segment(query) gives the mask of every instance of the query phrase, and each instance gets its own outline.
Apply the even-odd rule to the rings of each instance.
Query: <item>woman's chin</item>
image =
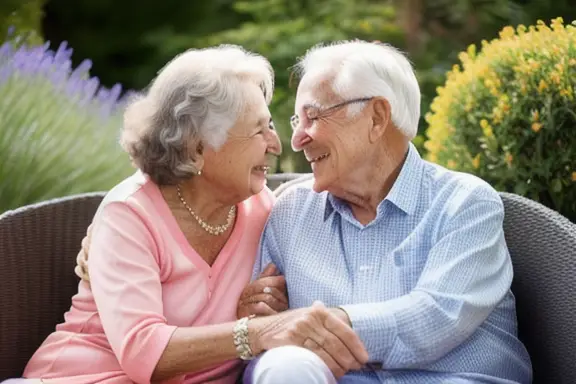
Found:
[[[267,184],[267,180],[266,173],[258,171],[253,171],[250,176],[250,188],[253,194],[257,194],[261,192]]]

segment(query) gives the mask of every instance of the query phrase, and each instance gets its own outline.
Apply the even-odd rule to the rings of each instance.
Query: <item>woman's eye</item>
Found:
[[[275,126],[273,121],[271,120],[269,123],[269,127],[267,127],[271,130],[275,130]]]

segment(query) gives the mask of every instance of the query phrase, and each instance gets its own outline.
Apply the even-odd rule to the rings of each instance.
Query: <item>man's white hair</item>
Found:
[[[406,56],[397,49],[387,44],[354,40],[317,45],[308,50],[305,55],[296,65],[296,70],[300,76],[313,76],[320,81],[327,78],[331,80],[332,90],[344,101],[358,98],[373,97],[383,97],[390,103],[393,124],[408,138],[412,139],[417,135],[420,112],[421,95],[419,86],[412,66]],[[359,112],[364,105],[350,105],[348,110],[352,114]]]
[[[200,143],[216,149],[222,146],[226,140],[228,131],[235,123],[245,108],[245,93],[247,84],[255,84],[261,88],[267,104],[271,101],[274,84],[273,70],[268,60],[261,56],[247,51],[240,46],[222,45],[205,49],[193,49],[177,56],[161,69],[146,93],[138,96],[126,109],[121,143],[137,166],[159,184],[173,184],[186,179],[197,173],[194,150]]]

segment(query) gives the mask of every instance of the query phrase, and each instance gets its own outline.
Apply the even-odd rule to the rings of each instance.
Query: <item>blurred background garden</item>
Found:
[[[169,59],[186,49],[226,43],[238,44],[268,57],[276,71],[276,89],[271,110],[285,148],[274,172],[310,172],[302,155],[291,152],[289,118],[292,113],[296,86],[290,79],[290,69],[298,57],[315,43],[356,38],[386,42],[405,50],[416,67],[423,94],[419,135],[415,143],[424,157],[447,167],[477,174],[499,190],[517,193],[543,203],[576,222],[576,28],[571,24],[576,18],[574,0],[227,0],[195,1],[174,0],[129,2],[105,0],[0,0],[0,212],[51,198],[86,192],[107,190],[134,170],[117,143],[122,120],[123,104],[128,94],[142,90]]]

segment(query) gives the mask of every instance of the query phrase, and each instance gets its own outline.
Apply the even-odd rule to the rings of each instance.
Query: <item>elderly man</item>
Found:
[[[337,361],[330,356],[311,353],[319,347],[281,347],[267,351],[249,365],[245,380],[257,383],[395,383],[531,383],[530,357],[518,338],[514,298],[510,290],[513,271],[503,232],[504,205],[491,185],[471,175],[453,172],[422,160],[411,141],[416,135],[420,111],[420,91],[414,72],[408,60],[394,48],[383,44],[354,41],[312,48],[298,64],[302,76],[297,93],[292,140],[293,150],[304,152],[313,169],[314,178],[309,185],[293,186],[281,196],[273,209],[262,238],[255,277],[271,262],[286,279],[290,309],[307,307],[317,300],[328,306],[354,330],[366,347],[371,363],[361,370],[351,371],[346,362]],[[268,305],[248,304],[238,310],[257,312]]]

